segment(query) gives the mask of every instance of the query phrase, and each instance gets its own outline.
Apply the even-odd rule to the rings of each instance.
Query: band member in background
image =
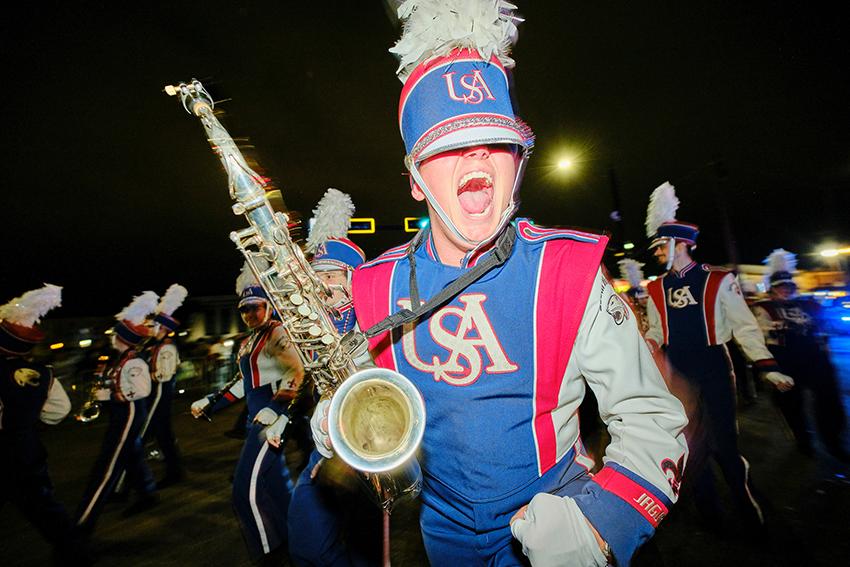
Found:
[[[819,304],[812,300],[797,296],[797,287],[793,277],[796,266],[796,255],[778,248],[765,261],[768,267],[769,298],[756,303],[753,310],[764,335],[768,348],[785,371],[795,380],[796,388],[786,392],[776,392],[774,397],[795,436],[798,448],[803,454],[814,455],[812,438],[803,409],[803,391],[809,391],[813,398],[814,419],[820,439],[828,452],[843,463],[850,463],[850,456],[842,443],[846,424],[846,418],[834,368],[829,357],[827,338],[821,328]]]
[[[648,322],[646,312],[646,305],[648,300],[648,296],[646,290],[643,286],[644,274],[642,268],[645,265],[633,259],[623,259],[617,262],[620,268],[621,278],[625,279],[629,284],[629,289],[625,292],[634,313],[638,320],[638,327],[642,335],[645,335],[648,329]]]
[[[151,291],[146,291],[137,297],[117,315],[111,338],[113,347],[118,353],[102,372],[103,384],[98,393],[98,399],[109,404],[109,421],[100,453],[94,465],[76,515],[77,530],[84,536],[89,536],[94,529],[100,512],[125,470],[130,487],[136,490],[139,499],[124,511],[124,515],[131,515],[149,509],[158,503],[154,478],[144,459],[141,431],[147,417],[147,399],[152,387],[148,363],[139,355],[144,343],[150,336],[150,330],[144,323],[157,306],[158,295]]]
[[[48,471],[46,451],[39,438],[36,426],[38,421],[51,425],[59,424],[71,410],[71,403],[59,380],[54,378],[51,367],[32,361],[30,356],[34,347],[46,337],[37,325],[47,312],[61,305],[61,287],[47,284],[42,288],[30,291],[0,307],[0,509],[7,502],[11,502],[54,547],[54,562],[58,565],[79,565],[87,563],[84,547],[74,538],[71,519],[63,505],[56,500]]]
[[[172,315],[181,306],[188,294],[186,288],[174,283],[166,291],[156,309],[153,319],[153,339],[144,353],[148,359],[153,383],[153,390],[148,399],[148,418],[142,436],[155,438],[165,461],[166,470],[164,478],[157,483],[157,488],[163,488],[182,481],[185,475],[172,427],[172,418],[171,413],[175,387],[175,376],[180,363],[179,351],[169,335],[173,335],[179,328],[180,324]]]
[[[397,12],[404,21],[404,35],[392,50],[401,58],[402,91],[399,116],[413,198],[428,203],[430,226],[408,242],[359,267],[353,277],[353,299],[359,326],[365,330],[382,321],[391,328],[369,340],[376,365],[395,370],[412,380],[424,396],[427,418],[420,454],[423,482],[420,524],[428,559],[432,565],[522,565],[529,559],[533,565],[628,565],[636,549],[650,537],[677,497],[678,479],[688,451],[681,432],[687,422],[680,402],[668,392],[630,312],[599,268],[607,237],[574,231],[543,229],[523,219],[514,220],[522,174],[533,145],[533,134],[514,114],[507,68],[514,64],[507,52],[516,34],[516,19],[508,2],[448,0],[437,2],[404,1]],[[612,439],[602,469],[591,478],[579,434],[576,411],[588,386],[594,391]],[[325,402],[320,402],[313,419],[316,442],[329,450]],[[403,320],[385,320],[392,312]]]
[[[287,551],[287,513],[292,488],[292,484],[282,450],[269,445],[263,430],[281,418],[287,419],[287,408],[303,381],[304,371],[296,350],[289,341],[279,320],[274,317],[273,309],[264,290],[258,283],[246,263],[237,281],[238,309],[251,334],[240,345],[238,362],[241,379],[228,388],[221,397],[212,394],[193,403],[191,409],[194,416],[209,415],[244,397],[247,401],[249,425],[245,442],[235,472],[233,482],[233,503],[251,559],[257,561],[280,564]]]
[[[290,556],[294,564],[301,567],[364,565],[377,564],[380,556],[380,516],[376,507],[361,496],[358,481],[346,467],[322,467],[323,458],[319,450],[313,448],[307,463],[298,480],[290,503],[288,523],[289,527]],[[314,211],[315,221],[307,241],[307,252],[313,254],[311,265],[332,292],[326,303],[333,309],[332,318],[339,334],[344,334],[355,328],[356,319],[351,300],[351,279],[354,269],[366,261],[363,251],[346,236],[354,207],[349,196],[335,189],[328,190]],[[266,431],[271,444],[277,445],[281,442],[280,435],[273,427]],[[357,537],[351,533],[358,530],[365,532]]]
[[[663,347],[674,370],[688,382],[697,398],[699,415],[689,415],[690,419],[700,421],[705,440],[691,442],[695,502],[709,528],[718,529],[722,519],[711,469],[706,460],[710,454],[722,469],[742,518],[750,527],[761,528],[764,523],[762,508],[753,495],[748,463],[738,451],[734,377],[725,343],[734,338],[764,377],[781,392],[793,388],[794,380],[779,371],[779,367],[765,345],[757,324],[742,295],[734,274],[725,269],[697,263],[690,257],[698,236],[698,226],[675,219],[679,203],[672,185],[666,182],[654,190],[649,203],[646,225],[655,257],[669,271],[648,285],[649,301],[647,308],[649,323],[647,338],[655,348]]]

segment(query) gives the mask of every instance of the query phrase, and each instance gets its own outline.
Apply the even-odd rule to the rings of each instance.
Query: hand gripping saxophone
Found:
[[[200,82],[194,81],[164,88],[167,94],[179,97],[186,111],[200,119],[211,145],[227,172],[230,195],[234,200],[233,213],[246,216],[251,227],[230,233],[230,238],[243,255],[282,321],[288,337],[296,348],[305,370],[312,376],[321,395],[332,398],[329,413],[329,432],[336,454],[361,473],[380,506],[388,511],[399,496],[418,496],[421,486],[421,472],[414,455],[424,433],[425,409],[421,394],[407,378],[393,371],[374,367],[368,355],[368,346],[364,335],[357,331],[340,336],[330,318],[324,299],[330,296],[330,290],[318,277],[289,233],[287,214],[273,210],[265,194],[262,178],[249,167],[234,141],[215,116],[213,100]]]

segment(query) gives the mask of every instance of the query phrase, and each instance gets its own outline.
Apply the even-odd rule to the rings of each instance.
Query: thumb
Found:
[[[526,518],[521,518],[513,521],[510,525],[512,535],[516,538],[519,542],[524,544],[524,536],[529,526],[529,522]]]

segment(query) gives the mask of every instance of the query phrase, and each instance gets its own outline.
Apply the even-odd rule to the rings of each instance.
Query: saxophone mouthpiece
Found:
[[[173,85],[166,85],[164,88],[164,92],[169,96],[176,96],[179,92],[177,87]]]

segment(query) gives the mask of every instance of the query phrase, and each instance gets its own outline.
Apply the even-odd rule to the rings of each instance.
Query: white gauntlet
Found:
[[[768,372],[764,375],[765,379],[781,391],[786,391],[792,389],[795,383],[791,377],[779,372],[774,371]]]
[[[192,403],[190,407],[192,415],[196,418],[200,417],[206,408],[210,405],[210,401],[206,396]]]
[[[328,459],[333,458],[333,453],[326,423],[331,400],[323,399],[317,405],[311,420],[311,427],[313,439],[317,450],[322,456]]]
[[[270,408],[264,407],[258,411],[253,420],[256,423],[258,423],[264,426],[268,426],[274,423],[278,418],[278,413]]]
[[[511,529],[514,536],[522,545],[523,552],[529,559],[533,567],[605,567],[608,563],[586,519],[572,498],[555,496],[547,493],[537,493],[529,504],[523,519],[518,519],[512,522]]]
[[[264,430],[267,442],[274,447],[279,447],[283,438],[283,434],[289,420],[286,415],[281,414],[277,419]]]

